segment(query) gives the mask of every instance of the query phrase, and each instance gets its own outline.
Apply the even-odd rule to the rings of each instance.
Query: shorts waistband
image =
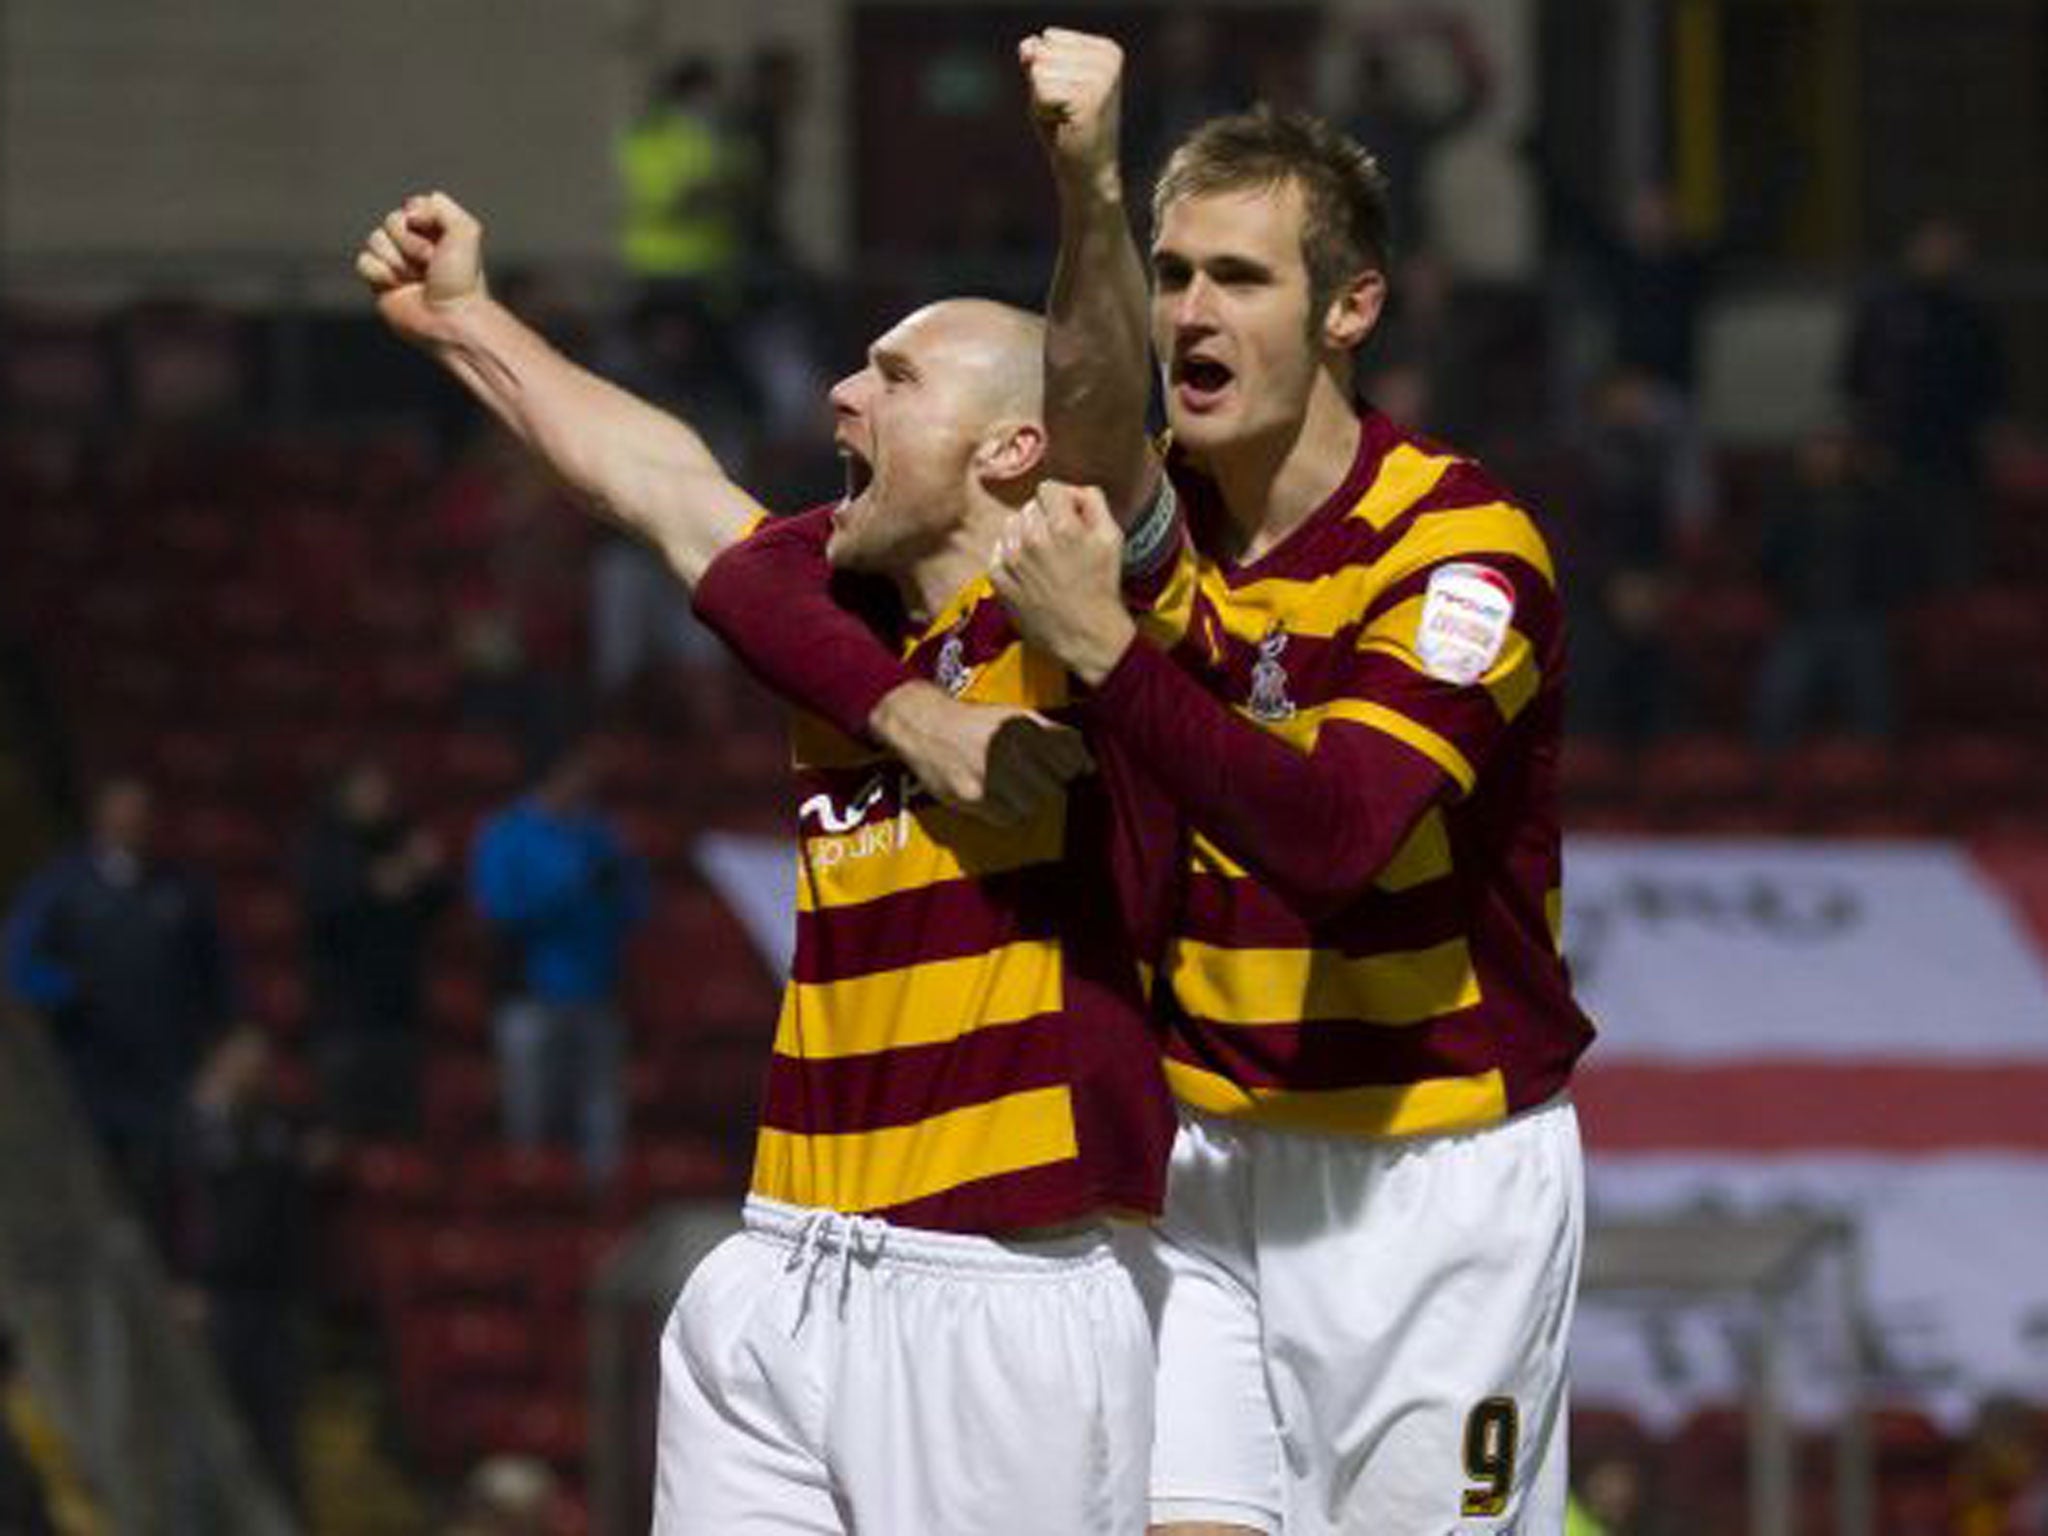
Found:
[[[937,1270],[1041,1278],[1115,1261],[1107,1223],[1070,1234],[1042,1238],[1012,1239],[902,1226],[877,1217],[851,1215],[834,1210],[793,1205],[750,1194],[743,1207],[743,1226],[752,1235],[787,1248]]]
[[[1182,1103],[1175,1106],[1181,1121],[1214,1138],[1271,1139],[1284,1143],[1312,1142],[1379,1150],[1426,1147],[1433,1144],[1494,1135],[1573,1111],[1573,1103],[1568,1086],[1548,1098],[1502,1118],[1479,1125],[1386,1136],[1351,1135],[1336,1131],[1300,1130],[1263,1124],[1252,1119],[1209,1112]]]

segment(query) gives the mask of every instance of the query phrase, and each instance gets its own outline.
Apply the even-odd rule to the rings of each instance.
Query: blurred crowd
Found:
[[[399,547],[317,504],[261,509],[229,536],[314,579],[293,594],[293,621],[318,622],[324,605],[383,604],[447,687],[448,719],[505,742],[520,779],[456,844],[425,815],[387,743],[367,738],[330,757],[285,830],[308,1017],[284,1061],[256,1014],[215,910],[213,871],[162,852],[163,784],[82,751],[68,736],[58,673],[30,610],[0,605],[0,693],[10,757],[79,836],[13,890],[3,943],[6,990],[47,1017],[85,1119],[154,1230],[181,1297],[284,1487],[301,1486],[292,1427],[305,1387],[322,1192],[353,1147],[419,1138],[435,935],[459,916],[482,931],[501,1136],[508,1146],[569,1148],[596,1199],[616,1181],[627,1137],[625,951],[660,899],[659,870],[608,804],[594,725],[659,731],[713,758],[767,722],[652,551],[584,521],[502,435],[450,414],[439,398],[401,471],[409,523]],[[1539,290],[1461,276],[1431,223],[1433,159],[1489,108],[1495,69],[1461,20],[1424,9],[1290,51],[1228,48],[1204,12],[1174,11],[1134,67],[1127,150],[1139,177],[1191,123],[1255,97],[1321,108],[1375,149],[1393,179],[1401,256],[1362,388],[1388,414],[1486,459],[1549,520],[1572,609],[1574,734],[1632,750],[1710,723],[1772,760],[1820,732],[1887,745],[1913,730],[1896,679],[1901,617],[1985,581],[1992,450],[2008,412],[2007,359],[1972,278],[1969,231],[1934,211],[1849,305],[1835,411],[1737,487],[1701,410],[1702,333],[1727,273],[1727,248],[1682,230],[1670,187],[1646,184],[1617,211],[1588,200],[1532,138],[1520,165],[1545,214],[1551,265],[1582,280]],[[805,270],[782,202],[805,60],[770,47],[733,70],[693,57],[663,70],[616,147],[629,301],[608,314],[586,311],[543,273],[497,273],[500,296],[567,351],[691,421],[741,481],[791,510],[837,493],[825,392],[860,336],[874,287]],[[304,424],[265,422],[282,386],[263,324],[198,302],[165,300],[90,319],[21,302],[0,313],[6,490],[24,506],[203,501],[220,466],[291,453]],[[1759,594],[1769,619],[1736,719],[1706,719],[1677,654],[1701,568]],[[944,260],[951,280],[1030,301],[1048,268],[1045,232],[994,180],[967,190]],[[545,1466],[493,1460],[466,1487],[451,1532],[542,1530],[556,1490]],[[2040,1495],[2039,1443],[2011,1452],[1993,1427],[1958,1476],[1960,1507]],[[1597,1460],[1582,1471],[1585,1531],[1652,1531],[1642,1468]],[[410,397],[373,350],[341,392],[349,428]],[[414,568],[438,573],[427,603],[372,596]],[[312,686],[344,686],[350,657],[322,657]],[[1959,1531],[2032,1529],[1969,1515]]]

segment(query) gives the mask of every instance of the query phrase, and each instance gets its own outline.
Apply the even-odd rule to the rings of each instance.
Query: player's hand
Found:
[[[375,296],[380,315],[401,337],[416,344],[430,344],[444,335],[452,317],[464,307],[488,296],[482,261],[483,225],[448,195],[439,191],[409,197],[368,234],[355,260],[355,270]]]
[[[1135,636],[1135,627],[1121,598],[1122,535],[1099,489],[1046,481],[1035,499],[1010,517],[999,537],[990,573],[996,591],[1025,639],[1058,659],[1085,682],[1095,685],[1114,667]]]
[[[1106,37],[1060,28],[1050,28],[1022,39],[1019,50],[1034,126],[1047,150],[1056,176],[1064,181],[1084,182],[1117,175],[1122,48]]]
[[[963,703],[933,685],[921,682],[902,685],[883,698],[871,721],[871,729],[939,803],[1001,827],[1027,821],[1061,793],[1068,782],[1091,771],[1094,765],[1078,732],[1026,709]]]

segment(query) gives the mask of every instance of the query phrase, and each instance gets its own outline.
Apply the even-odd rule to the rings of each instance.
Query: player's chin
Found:
[[[828,537],[825,549],[827,562],[833,569],[859,571],[871,569],[871,562],[858,526],[841,523],[836,525]]]
[[[1217,408],[1193,409],[1169,395],[1166,406],[1167,421],[1175,444],[1186,449],[1206,451],[1228,446],[1240,435],[1241,425],[1236,412]]]

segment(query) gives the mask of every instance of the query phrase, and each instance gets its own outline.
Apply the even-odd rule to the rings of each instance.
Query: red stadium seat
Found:
[[[501,1123],[499,1086],[496,1068],[491,1061],[464,1053],[438,1052],[431,1057],[425,1071],[422,1092],[422,1126],[429,1143],[444,1154],[479,1145],[499,1134]]]
[[[443,1207],[447,1194],[443,1163],[415,1145],[404,1143],[366,1143],[351,1153],[346,1170],[347,1181],[360,1202],[390,1213],[433,1214]]]
[[[1763,763],[1747,744],[1738,738],[1691,734],[1657,742],[1646,748],[1639,759],[1640,801],[1646,813],[1660,822],[1671,818],[1688,825],[1710,813],[1732,812],[1768,822],[1766,780]]]
[[[242,767],[241,744],[225,732],[175,729],[155,738],[150,762],[153,774],[178,798],[194,795],[208,796],[220,794]]]
[[[402,653],[379,661],[373,665],[369,701],[383,719],[425,720],[444,717],[452,708],[457,686],[456,670],[451,660],[433,650],[419,653]]]
[[[744,1185],[745,1171],[722,1143],[699,1136],[670,1137],[654,1145],[643,1147],[628,1159],[624,1181],[637,1210],[666,1202],[735,1196]]]
[[[274,878],[244,879],[221,887],[218,903],[221,920],[239,952],[257,954],[273,959],[296,959],[299,934],[299,905],[290,891]]]
[[[398,1271],[385,1277],[394,1287],[394,1300],[407,1309],[433,1300],[491,1301],[513,1306],[526,1306],[532,1298],[532,1256],[522,1233],[472,1224],[443,1227],[426,1234],[417,1246],[403,1255]]]
[[[521,781],[521,766],[516,748],[502,736],[475,730],[448,731],[435,739],[434,748],[443,782],[467,798],[495,799],[516,791]]]
[[[422,1377],[434,1392],[469,1386],[517,1387],[536,1381],[541,1376],[542,1352],[527,1310],[522,1306],[467,1302],[425,1304],[402,1315],[397,1332],[401,1377]]]
[[[2035,753],[2020,744],[2000,736],[1960,735],[1933,740],[1908,750],[1904,775],[1914,802],[1931,822],[1965,831],[1978,820],[1993,813],[2037,809],[2048,789],[2039,782],[2041,764]]]
[[[482,977],[457,957],[438,966],[428,976],[428,1011],[434,1027],[453,1040],[468,1042],[482,1041],[488,1036],[490,1007],[489,989]]]
[[[1799,828],[1826,831],[1894,806],[1897,790],[1897,766],[1892,750],[1880,743],[1847,738],[1819,740],[1796,748],[1773,768],[1777,795],[1790,821]]]
[[[471,1210],[500,1219],[512,1219],[581,1214],[589,1205],[588,1185],[578,1155],[564,1148],[547,1147],[524,1150],[495,1146],[474,1150],[462,1163],[461,1197]]]
[[[476,1450],[531,1455],[550,1463],[559,1470],[579,1468],[588,1452],[588,1410],[578,1398],[542,1394],[523,1399],[486,1401],[477,1405],[471,1427],[478,1441]]]
[[[272,873],[280,867],[287,854],[289,835],[253,808],[226,803],[180,811],[166,818],[165,843],[175,855],[219,877],[253,873]]]
[[[297,1038],[305,1028],[308,1004],[306,986],[296,958],[250,967],[244,983],[248,1012],[271,1033],[288,1038]]]
[[[191,504],[166,510],[147,522],[157,557],[174,568],[182,580],[203,579],[234,564],[243,552],[245,541],[241,522],[225,508],[210,504]]]
[[[531,1228],[525,1233],[534,1303],[539,1314],[559,1322],[582,1317],[590,1292],[605,1262],[627,1237],[631,1224],[614,1216],[597,1222],[567,1221],[554,1225]]]
[[[1638,779],[1631,754],[1610,743],[1589,737],[1573,736],[1566,739],[1560,759],[1559,793],[1568,819],[1583,810],[1607,809],[1633,801]]]

